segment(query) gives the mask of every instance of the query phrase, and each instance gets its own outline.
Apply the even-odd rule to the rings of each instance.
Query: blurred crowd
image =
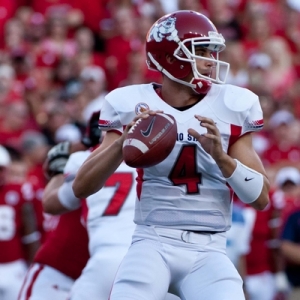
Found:
[[[48,150],[54,145],[63,141],[80,142],[92,112],[99,109],[106,93],[120,86],[142,83],[161,82],[160,74],[147,69],[144,50],[145,37],[150,26],[162,15],[180,9],[189,9],[201,12],[210,18],[225,38],[227,47],[221,54],[221,59],[231,63],[227,83],[248,88],[259,95],[264,115],[264,129],[253,137],[257,153],[262,159],[269,176],[272,187],[272,213],[265,214],[261,219],[267,229],[258,235],[266,249],[278,249],[278,241],[290,216],[299,210],[300,186],[300,0],[88,0],[2,0],[0,8],[0,144],[10,153],[9,182],[15,184],[30,183],[37,216],[37,225],[42,235],[56,222],[44,215],[39,201],[47,181],[43,172],[43,166]],[[268,251],[264,264],[268,270],[257,268],[258,272],[275,272]],[[300,235],[290,231],[283,238],[289,238],[291,243],[296,242],[300,253]],[[297,266],[292,270],[300,279],[300,258],[283,257]],[[300,287],[299,280],[290,284]],[[274,227],[281,228],[272,236]],[[7,160],[1,158],[0,163],[6,164]],[[299,214],[296,224],[300,225]],[[247,264],[253,264],[250,257]]]

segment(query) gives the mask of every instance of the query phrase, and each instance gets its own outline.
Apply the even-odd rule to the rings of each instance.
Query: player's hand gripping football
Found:
[[[207,133],[203,134],[201,134],[195,130],[193,129],[189,129],[188,131],[192,136],[196,138],[206,152],[211,155],[214,160],[217,161],[223,156],[225,152],[223,150],[221,142],[221,136],[219,131],[215,123],[212,119],[196,115],[195,114],[195,118],[200,121],[200,126],[201,126],[207,129]]]
[[[135,124],[139,119],[145,119],[149,117],[149,115],[155,115],[157,113],[163,113],[163,111],[159,110],[155,111],[151,110],[146,110],[139,114],[126,126],[126,127],[122,135],[119,140],[123,146],[123,143],[126,139],[129,131]]]

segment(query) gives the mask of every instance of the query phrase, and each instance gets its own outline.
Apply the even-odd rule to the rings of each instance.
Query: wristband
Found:
[[[81,200],[76,197],[75,196],[72,189],[72,182],[65,182],[58,190],[58,199],[61,204],[67,209],[70,210],[74,210],[80,207],[81,205]]]
[[[228,178],[226,180],[240,200],[245,203],[249,204],[253,202],[258,198],[262,191],[264,181],[262,174],[246,166],[239,161],[235,159],[237,166],[232,175]]]

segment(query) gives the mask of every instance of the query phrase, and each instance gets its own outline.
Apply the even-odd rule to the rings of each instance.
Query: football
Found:
[[[153,166],[163,161],[171,152],[175,145],[177,138],[177,126],[175,118],[168,114],[158,113],[154,115],[150,115],[147,119],[139,119],[130,129],[127,137],[123,144],[123,157],[126,164],[135,168],[145,168]]]

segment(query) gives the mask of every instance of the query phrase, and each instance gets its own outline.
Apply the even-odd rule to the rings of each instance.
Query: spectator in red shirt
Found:
[[[5,30],[4,49],[9,52],[15,48],[24,47],[26,43],[25,44],[24,36],[25,38],[25,33],[24,28],[22,23],[19,19],[15,18],[11,18],[6,22],[5,26]]]
[[[243,20],[244,32],[242,41],[244,45],[245,50],[248,57],[256,52],[260,52],[262,47],[264,42],[267,40],[274,34],[272,30],[273,30],[265,13],[262,11],[250,10],[251,6],[249,6],[246,11],[245,16]]]
[[[237,42],[232,42],[227,44],[226,49],[221,53],[222,59],[230,64],[230,69],[227,76],[226,83],[248,88],[249,86],[249,71],[247,63],[247,59],[243,45],[241,42],[235,41]],[[225,70],[220,70],[222,76]],[[237,55],[232,55],[233,52]]]
[[[53,15],[49,15],[47,19],[47,34],[46,38],[42,41],[42,51],[53,55],[57,59],[65,57],[72,57],[76,54],[76,49],[74,40],[68,36],[69,30],[68,24],[66,19],[64,15],[59,13],[54,13]],[[52,66],[55,67],[55,65]]]
[[[35,131],[28,131],[22,135],[21,140],[21,151],[23,154],[23,158],[27,166],[28,170],[27,177],[30,182],[35,186],[42,188],[46,186],[46,180],[44,176],[43,166],[47,153],[49,149],[49,146],[45,137],[42,133]]]
[[[270,57],[271,63],[267,69],[263,81],[266,87],[268,92],[273,96],[274,100],[279,101],[284,101],[284,97],[287,91],[292,87],[295,82],[296,78],[296,73],[293,65],[292,58],[292,54],[289,46],[287,42],[283,38],[279,37],[273,37],[264,42],[262,50]]]
[[[285,166],[296,166],[299,164],[300,154],[300,147],[298,143],[299,137],[295,134],[293,129],[294,125],[297,121],[294,116],[290,111],[284,110],[277,110],[271,117],[268,124],[268,128],[270,136],[270,144],[268,148],[262,153],[262,159],[268,173],[271,181],[273,181],[276,172],[281,168]]]
[[[160,73],[153,71],[149,70],[144,62],[145,62],[146,58],[144,51],[140,50],[136,50],[138,51],[132,51],[128,56],[129,69],[128,74],[125,80],[120,82],[119,86],[123,86],[135,84],[148,83],[152,82],[161,83],[162,78]]]
[[[228,1],[220,0],[211,0],[207,2],[208,6],[208,11],[211,21],[214,23],[218,30],[224,37],[227,42],[240,40],[242,37],[242,32],[240,23],[238,21],[237,16],[235,12],[231,7]]]
[[[100,25],[102,21],[103,20],[108,17],[109,17],[109,11],[107,7],[112,1],[110,0],[91,0],[89,1],[89,5],[86,5],[86,1],[84,0],[75,0],[76,4],[74,4],[83,14],[83,25],[88,27],[93,32],[94,36],[94,37],[98,35],[101,25]]]
[[[253,208],[247,208],[255,214],[255,219],[251,237],[250,251],[246,256],[246,266],[245,287],[249,300],[272,300],[276,299],[275,297],[285,293],[288,287],[286,283],[282,283],[282,278],[285,279],[282,272],[281,256],[279,251],[278,230],[280,213],[284,205],[284,199],[283,195],[272,191],[270,194],[270,205],[262,211],[254,211]]]
[[[104,101],[104,98],[107,93],[107,81],[104,70],[100,67],[96,66],[89,66],[84,68],[80,74],[80,79],[83,86],[83,91],[82,93],[85,100],[85,106],[82,112],[82,115],[86,125],[90,117],[93,112],[101,109]]]
[[[5,105],[10,103],[14,101],[19,101],[22,95],[18,85],[16,83],[16,72],[11,64],[5,63],[3,63],[0,67],[0,105]],[[4,110],[0,111],[0,121],[3,116],[4,112]]]
[[[270,97],[272,96],[268,87],[265,83],[265,80],[272,62],[270,56],[263,52],[256,52],[252,54],[249,56],[247,64],[248,64],[248,69],[249,77],[248,88],[252,91],[260,95],[266,95],[266,94]],[[272,101],[274,101],[273,99],[272,97]]]
[[[283,36],[289,44],[290,48],[291,48],[292,54],[293,64],[294,64],[298,79],[300,76],[300,29],[299,12],[300,10],[292,7],[291,7],[287,9],[286,10],[286,14],[284,30],[282,34]]]
[[[5,25],[8,20],[12,18],[16,10],[17,6],[17,0],[1,0],[1,4],[0,23],[0,48],[3,48],[4,46],[4,31]]]
[[[83,24],[84,17],[82,12],[78,6],[78,1],[76,0],[58,0],[54,1],[50,0],[28,0],[29,4],[33,9],[36,12],[38,12],[46,16],[53,13],[58,13],[63,14],[69,26],[73,28],[75,28]]]
[[[77,64],[78,68],[78,72],[82,71],[83,68],[89,65],[96,65],[102,67],[104,67],[105,57],[104,53],[98,52],[95,51],[95,41],[93,35],[93,33],[91,29],[87,27],[80,27],[75,33],[74,37],[76,45],[76,61],[84,62],[84,65],[83,63],[79,64]]]
[[[5,113],[0,120],[0,143],[14,148],[21,151],[21,136],[25,131],[30,129],[29,122],[29,113],[27,105],[23,101],[19,101],[15,103],[10,103],[4,106],[5,109],[3,110]]]
[[[132,51],[140,48],[141,42],[137,35],[136,31],[137,19],[135,13],[133,9],[127,8],[120,8],[116,10],[113,20],[115,25],[116,32],[115,36],[111,38],[106,41],[106,52],[107,58],[105,64],[107,72],[107,79],[108,85],[107,89],[111,90],[119,86],[121,82],[127,78],[129,71],[129,57]]]

